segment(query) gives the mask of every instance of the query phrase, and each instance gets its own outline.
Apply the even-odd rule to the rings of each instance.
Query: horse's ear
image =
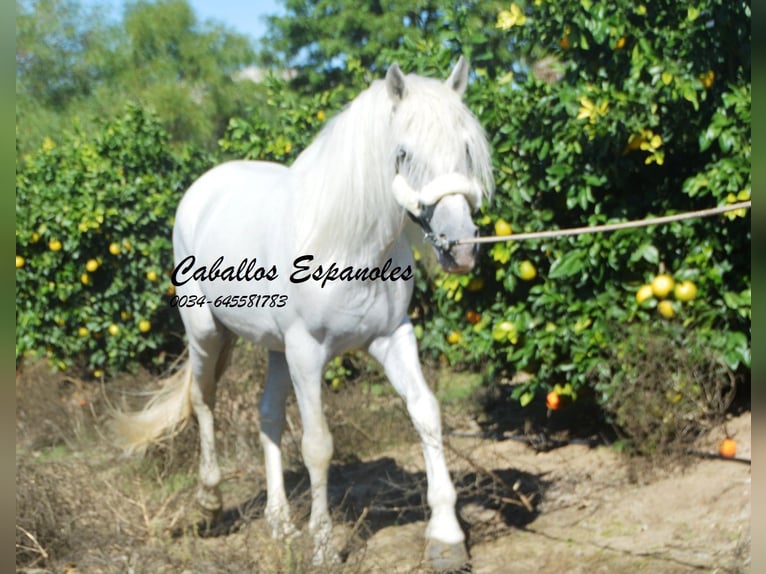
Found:
[[[447,85],[452,89],[461,97],[462,97],[468,84],[469,64],[461,54],[455,66],[446,82]]]
[[[404,98],[406,90],[405,81],[405,77],[398,65],[395,63],[389,67],[385,77],[387,91],[391,99],[395,102],[401,101]]]

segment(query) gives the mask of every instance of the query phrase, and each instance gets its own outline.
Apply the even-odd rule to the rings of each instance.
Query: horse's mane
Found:
[[[378,80],[358,96],[323,128],[312,144],[301,153],[291,168],[291,185],[295,194],[293,216],[299,236],[299,249],[326,261],[351,264],[373,264],[373,257],[384,252],[402,232],[405,212],[396,202],[391,191],[397,140],[392,132],[394,107],[383,80]],[[471,160],[469,169],[488,195],[492,194],[493,184],[490,151],[481,127],[456,95],[439,81],[408,75],[407,80],[407,95],[397,106],[396,114],[404,121],[407,134],[413,134],[419,142],[418,148],[429,160],[424,166],[438,165],[438,160],[453,161],[456,147],[464,155],[463,145],[470,150]],[[434,110],[446,120],[434,123]],[[424,171],[423,180],[430,175]],[[459,129],[460,143],[455,129]],[[455,168],[449,165],[445,171]]]

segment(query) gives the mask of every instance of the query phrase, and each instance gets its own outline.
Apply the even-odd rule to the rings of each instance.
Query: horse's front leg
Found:
[[[328,472],[333,450],[333,441],[323,412],[321,399],[322,371],[328,355],[322,346],[303,330],[289,332],[286,338],[286,358],[303,424],[302,447],[302,456],[310,476],[311,488],[311,512],[308,529],[314,538],[314,564],[339,562],[338,555],[332,545],[332,523],[328,510]]]
[[[268,372],[264,391],[260,403],[260,438],[263,450],[267,484],[267,500],[265,516],[274,538],[289,537],[297,532],[290,519],[288,503],[284,486],[281,446],[281,440],[285,424],[285,405],[290,383],[290,379],[284,353],[272,351],[269,355]]]
[[[426,530],[427,556],[436,570],[454,570],[466,565],[469,560],[464,543],[465,537],[455,514],[456,493],[448,472],[443,450],[439,404],[424,379],[417,352],[417,344],[411,324],[405,321],[391,336],[375,339],[368,348],[369,353],[382,364],[389,379],[397,391],[404,399],[414,425],[420,437],[425,459],[428,483],[427,500],[432,513]]]

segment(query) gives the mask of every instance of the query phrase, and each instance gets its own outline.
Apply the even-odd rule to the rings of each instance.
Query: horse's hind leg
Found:
[[[367,350],[382,364],[389,379],[399,394],[405,399],[409,414],[420,437],[425,459],[428,483],[427,500],[432,513],[426,530],[427,548],[427,557],[438,571],[459,569],[467,564],[468,558],[464,542],[465,536],[459,525],[455,511],[456,493],[448,472],[443,450],[439,404],[424,380],[418,357],[416,342],[411,323],[403,323],[391,336],[375,339]]]
[[[267,481],[267,500],[265,516],[271,528],[273,538],[295,534],[295,529],[290,520],[288,503],[285,491],[281,447],[281,440],[285,424],[285,405],[290,383],[290,378],[284,353],[271,351],[269,355],[268,371],[264,390],[260,403],[260,438],[264,453],[264,458]]]
[[[189,341],[189,357],[193,380],[191,392],[191,400],[193,411],[198,422],[200,442],[200,459],[199,472],[200,486],[197,496],[197,500],[210,523],[218,519],[222,508],[222,497],[220,491],[221,474],[216,455],[214,423],[213,413],[215,405],[216,383],[225,369],[234,339],[232,335],[216,321],[207,308],[184,308],[181,313]]]
[[[332,544],[332,523],[328,510],[328,472],[333,450],[333,441],[323,412],[321,399],[322,381],[322,370],[327,359],[326,349],[304,330],[296,329],[286,335],[286,358],[303,425],[302,445],[302,456],[310,477],[312,498],[309,530],[314,539],[314,564],[338,562],[339,558]]]

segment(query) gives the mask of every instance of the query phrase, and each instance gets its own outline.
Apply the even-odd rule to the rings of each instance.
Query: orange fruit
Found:
[[[25,262],[25,260],[22,256],[18,255],[16,255],[16,269],[18,269],[24,266]]]
[[[62,249],[62,245],[61,241],[60,241],[56,239],[50,241],[48,245],[50,250],[56,252],[60,251]]]
[[[727,437],[720,442],[719,452],[721,456],[729,458],[733,458],[736,454],[737,446],[735,440]]]
[[[680,283],[676,284],[674,291],[674,295],[676,299],[683,302],[687,302],[692,300],[696,297],[697,293],[697,287],[691,280],[685,280]]]
[[[526,281],[530,281],[534,279],[537,275],[537,271],[533,263],[529,260],[525,260],[519,263],[519,275],[522,280]]]
[[[99,267],[99,262],[95,259],[89,259],[86,263],[85,267],[88,272],[95,272]]]
[[[117,255],[121,252],[121,248],[119,244],[115,242],[114,242],[109,245],[108,249],[110,253],[111,254],[116,256]]]
[[[657,298],[662,299],[666,297],[674,289],[674,280],[670,275],[664,274],[660,274],[655,277],[651,283],[653,293]]]
[[[548,409],[553,410],[558,410],[561,405],[561,398],[556,391],[550,391],[546,397],[546,405]]]
[[[140,322],[139,320],[138,328],[140,332],[144,333],[148,332],[151,328],[151,323],[147,320],[141,320]]]
[[[658,302],[657,309],[661,315],[668,319],[672,318],[675,314],[675,310],[670,300],[666,300]]]
[[[447,341],[451,344],[455,344],[459,343],[462,337],[460,333],[457,331],[453,331],[448,334]]]
[[[473,310],[468,310],[466,313],[466,319],[469,323],[473,324],[477,324],[481,319],[481,315],[477,312]]]
[[[109,334],[113,336],[117,335],[120,331],[119,326],[113,323],[109,325],[108,330]]]
[[[512,228],[510,224],[505,220],[501,218],[497,220],[494,226],[495,234],[498,236],[507,236],[512,234]]]
[[[636,301],[641,304],[651,298],[653,295],[652,285],[646,284],[641,286],[638,290],[636,294]]]

